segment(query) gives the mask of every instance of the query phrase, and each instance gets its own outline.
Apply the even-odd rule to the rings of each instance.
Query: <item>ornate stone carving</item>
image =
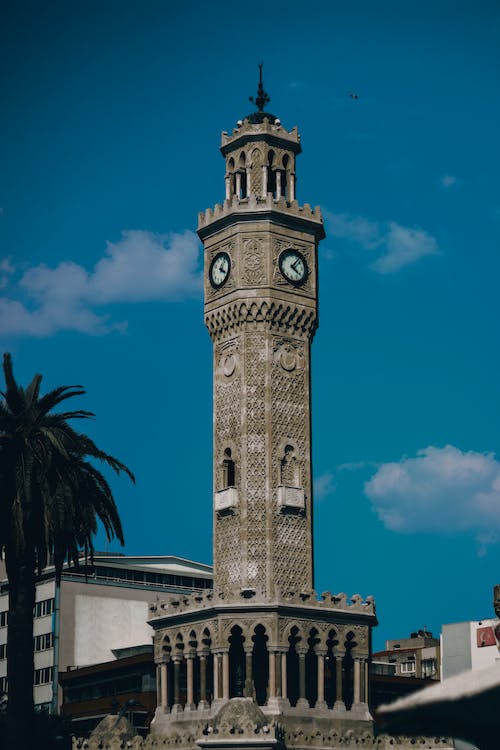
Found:
[[[239,331],[244,327],[258,328],[274,332],[279,331],[286,335],[292,335],[312,339],[317,327],[317,317],[316,310],[307,306],[286,304],[280,301],[269,301],[260,299],[254,302],[238,301],[227,304],[207,313],[205,317],[205,323],[213,341],[220,341]]]
[[[223,386],[227,384],[231,381],[238,371],[239,365],[239,339],[234,339],[218,344],[215,350],[215,378],[217,383]]]
[[[262,285],[265,281],[265,265],[263,244],[261,238],[252,238],[244,241],[243,246],[241,266],[241,280],[244,285],[252,287]]]
[[[261,150],[257,147],[252,149],[250,156],[251,157],[250,166],[250,172],[251,192],[258,196],[262,196],[263,186],[263,155]]]
[[[298,369],[303,369],[305,362],[304,349],[304,345],[300,342],[295,341],[289,338],[275,337],[273,340],[273,359],[274,363],[280,365],[284,371],[290,373]]]

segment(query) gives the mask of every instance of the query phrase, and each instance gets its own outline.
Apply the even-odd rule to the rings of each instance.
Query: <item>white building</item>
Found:
[[[148,604],[167,592],[185,592],[200,589],[212,588],[212,567],[173,556],[143,557],[108,554],[96,554],[93,567],[81,564],[79,568],[65,566],[60,585],[56,585],[54,567],[47,567],[37,581],[34,620],[35,674],[34,683],[35,706],[57,712],[61,701],[61,692],[58,685],[58,674],[70,667],[85,666],[114,659],[113,650],[152,644],[153,629],[146,623],[149,616]],[[8,691],[7,670],[8,581],[0,570],[0,693]]]
[[[462,672],[489,666],[500,659],[499,649],[500,645],[500,620],[495,618],[478,621],[471,621],[448,624],[443,625],[441,637],[441,651],[442,655],[441,668],[441,679],[446,679]]]

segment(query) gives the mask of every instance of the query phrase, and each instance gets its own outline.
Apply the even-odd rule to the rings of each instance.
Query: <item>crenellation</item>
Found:
[[[278,591],[273,599],[255,594],[251,598],[252,606],[258,606],[270,601],[274,604],[281,602],[288,606],[335,610],[349,612],[358,611],[371,615],[375,615],[375,603],[372,596],[367,596],[365,600],[358,594],[349,596],[342,592],[333,596],[330,592],[323,592],[319,598],[316,591],[301,591],[296,592],[284,592]],[[233,606],[242,603],[248,603],[249,599],[247,591],[240,588],[235,588],[231,591],[217,591],[211,590],[187,596],[172,595],[151,604],[149,608],[151,618],[159,618],[180,612],[197,611],[218,606]]]
[[[244,137],[267,136],[276,137],[296,147],[300,145],[300,136],[296,125],[289,132],[283,127],[279,118],[275,118],[273,122],[269,117],[265,117],[263,123],[251,123],[247,117],[235,126],[230,134],[222,130],[221,137],[222,148],[232,145],[236,142]]]
[[[254,194],[244,198],[239,198],[234,194],[230,200],[215,204],[213,208],[208,208],[198,214],[198,230],[208,227],[211,223],[234,213],[248,213],[249,211],[261,213],[270,211],[298,217],[323,225],[323,218],[319,205],[312,208],[308,202],[300,206],[297,200],[289,201],[284,197],[274,198],[269,192],[265,198],[259,197]]]

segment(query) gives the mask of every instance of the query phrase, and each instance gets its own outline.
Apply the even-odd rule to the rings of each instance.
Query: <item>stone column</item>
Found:
[[[193,653],[186,654],[187,678],[187,702],[185,708],[185,710],[191,711],[195,709],[194,700],[194,660],[195,654]]]
[[[344,651],[334,651],[336,675],[336,682],[335,701],[333,709],[336,712],[340,712],[344,713],[346,709],[343,697],[342,676],[343,678],[343,660],[345,653]]]
[[[296,648],[298,654],[299,660],[299,700],[298,698],[297,706],[307,707],[309,704],[306,698],[306,667],[305,658],[306,660],[307,649],[303,647]]]
[[[166,712],[168,709],[168,669],[167,662],[162,662],[160,666],[160,702],[162,707]]]
[[[246,169],[247,190],[247,196],[250,197],[251,193],[251,170],[248,166]]]
[[[245,697],[253,698],[253,647],[251,648],[245,649],[245,689],[244,691]]]
[[[231,179],[231,175],[226,175],[225,180],[225,194],[226,200],[230,200],[231,196],[231,188],[230,183]]]
[[[287,652],[283,651],[281,654],[281,676],[282,694],[282,698],[287,699]]]
[[[278,649],[275,654],[276,674],[276,693],[277,697],[282,697],[283,694],[282,689],[282,654]]]
[[[267,194],[268,186],[268,168],[266,164],[262,165],[262,198],[266,198]]]
[[[241,189],[241,174],[240,172],[236,172],[236,195],[238,199],[240,199]]]
[[[269,689],[268,700],[274,699],[276,696],[276,655],[275,651],[269,650],[268,657],[269,655]]]
[[[295,175],[292,171],[290,174],[290,196],[289,200],[294,202],[295,198]]]
[[[315,708],[319,709],[323,708],[327,708],[324,695],[325,675],[325,660],[326,650],[320,649],[316,649],[315,651],[317,658],[317,700]]]
[[[276,170],[276,197],[277,199],[281,198],[282,193],[281,180],[281,170]]]
[[[229,654],[228,650],[224,650],[222,654],[223,678],[222,683],[223,687],[222,694],[223,699],[228,700],[229,698]]]
[[[200,692],[198,708],[203,709],[208,706],[207,697],[207,682],[206,678],[207,660],[207,654],[208,653],[204,652],[199,653],[200,665]]]
[[[360,658],[357,656],[355,656],[353,666],[353,706],[359,705],[360,701]]]
[[[368,659],[366,656],[363,661],[364,661],[364,679],[363,700],[363,704],[364,702],[367,706],[369,702],[369,666]]]
[[[214,701],[218,700],[222,697],[220,687],[220,661],[221,657],[219,652],[213,652],[213,681]]]
[[[173,657],[174,669],[174,704],[172,708],[173,712],[182,710],[182,707],[180,703],[180,668],[182,657],[177,655]]]

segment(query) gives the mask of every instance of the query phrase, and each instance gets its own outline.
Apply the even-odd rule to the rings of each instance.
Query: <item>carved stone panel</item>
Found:
[[[259,238],[250,238],[243,241],[241,257],[241,265],[240,278],[243,286],[252,287],[263,285],[266,281],[265,255],[263,241]]]

